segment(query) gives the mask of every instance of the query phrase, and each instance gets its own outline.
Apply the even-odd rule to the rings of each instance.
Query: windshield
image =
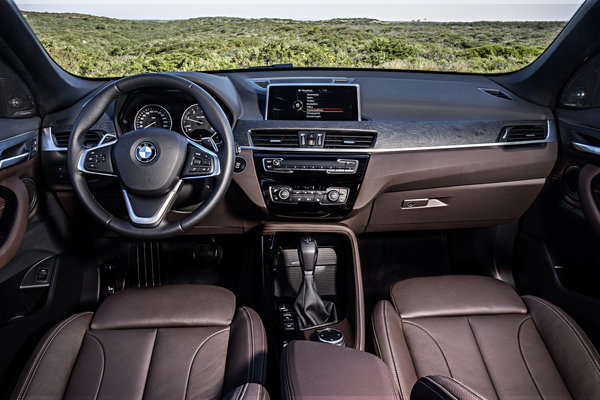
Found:
[[[506,1],[436,0],[435,4],[416,0],[366,1],[305,0],[301,2],[263,1],[257,3],[240,0],[215,2],[179,0],[160,2],[130,0],[97,2],[63,0],[59,3],[47,0],[18,0],[17,4],[35,33],[52,58],[65,70],[84,77],[114,77],[146,72],[224,70],[284,64],[288,67],[376,68],[479,73],[498,73],[514,71],[527,65],[537,58],[557,36],[582,3],[576,0],[530,0],[523,2]]]

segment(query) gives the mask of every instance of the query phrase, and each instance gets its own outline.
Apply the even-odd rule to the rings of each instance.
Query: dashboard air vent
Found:
[[[519,142],[534,141],[543,140],[547,138],[546,129],[544,125],[517,125],[503,128],[499,138],[499,142]]]
[[[481,91],[490,95],[506,100],[515,101],[513,97],[512,97],[504,91],[498,89],[480,88]]]
[[[89,148],[92,147],[97,146],[105,133],[104,131],[96,130],[91,130],[86,133],[84,140],[84,146]],[[70,139],[71,131],[59,131],[57,132],[53,132],[54,142],[57,147],[62,148],[67,148]]]
[[[53,139],[56,146],[60,148],[66,148],[68,145],[70,137],[71,132],[69,131],[63,131],[59,132],[53,132]]]
[[[266,89],[270,82],[269,80],[253,80],[254,84],[255,84],[260,87],[264,89]]]
[[[356,131],[327,131],[323,148],[369,148],[373,147],[376,137],[376,132]]]
[[[253,145],[257,147],[299,147],[298,132],[294,130],[254,130],[250,133]]]

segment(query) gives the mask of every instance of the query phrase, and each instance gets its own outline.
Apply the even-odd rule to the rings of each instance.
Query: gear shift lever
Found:
[[[295,310],[299,320],[301,328],[307,328],[337,321],[337,314],[335,304],[329,301],[325,301],[319,296],[314,279],[314,273],[318,255],[318,247],[316,241],[309,237],[304,237],[301,240],[298,250],[298,254],[303,277],[294,305]]]
[[[301,238],[301,242],[298,251],[299,259],[301,268],[304,275],[309,274],[314,274],[316,264],[318,255],[318,248],[317,244],[313,239],[309,237]]]

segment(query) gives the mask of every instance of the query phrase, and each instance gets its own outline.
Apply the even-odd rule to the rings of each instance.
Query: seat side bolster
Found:
[[[270,400],[268,393],[265,388],[261,385],[253,383],[246,383],[246,384],[239,386],[235,388],[226,395],[223,399],[226,400]]]
[[[522,297],[528,308],[531,316],[566,385],[574,398],[600,398],[600,358],[596,350],[578,324],[560,308],[545,300],[534,296],[524,296]]]
[[[412,389],[410,400],[429,400],[433,399],[440,400],[485,400],[483,397],[454,379],[444,376],[436,375],[420,378]]]
[[[45,335],[30,358],[13,392],[11,399],[16,400],[48,398],[62,398],[82,343],[85,333],[89,327],[93,313],[86,312],[74,315],[60,322]]]
[[[264,327],[260,318],[254,310],[246,307],[239,307],[236,312],[231,325],[223,391],[226,393],[239,386],[242,386],[247,383],[255,383],[263,386],[266,378],[267,345],[267,341]]]
[[[372,313],[372,324],[376,349],[378,354],[388,366],[394,378],[401,399],[405,400],[409,399],[410,391],[417,379],[412,359],[404,336],[402,321],[391,303],[385,300],[377,303]]]

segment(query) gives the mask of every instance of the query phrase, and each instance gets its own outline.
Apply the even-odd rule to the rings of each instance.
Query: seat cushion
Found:
[[[398,390],[404,399],[408,399],[412,388],[418,378],[433,375],[449,376],[487,399],[538,399],[600,398],[600,389],[595,382],[600,382],[600,375],[591,360],[599,357],[593,348],[576,346],[571,333],[565,329],[555,332],[564,336],[560,340],[574,355],[567,361],[547,345],[546,326],[538,326],[539,321],[529,313],[526,305],[508,285],[490,278],[465,276],[442,276],[407,280],[393,286],[392,295],[394,306],[386,301],[378,303],[373,313],[373,325],[378,353],[388,365],[398,382]],[[563,372],[564,367],[571,368],[582,379],[588,381],[586,385]],[[577,335],[585,337],[581,331],[577,329]],[[586,387],[576,391],[575,387]]]
[[[127,290],[109,297],[100,307],[94,316],[90,313],[81,314],[68,320],[52,331],[34,356],[15,393],[14,398],[75,399],[109,398],[114,399],[168,399],[173,398],[190,399],[218,399],[236,387],[249,383],[263,384],[265,378],[266,342],[262,323],[254,311],[243,307],[235,311],[235,299],[232,293],[222,288],[198,285]]]

